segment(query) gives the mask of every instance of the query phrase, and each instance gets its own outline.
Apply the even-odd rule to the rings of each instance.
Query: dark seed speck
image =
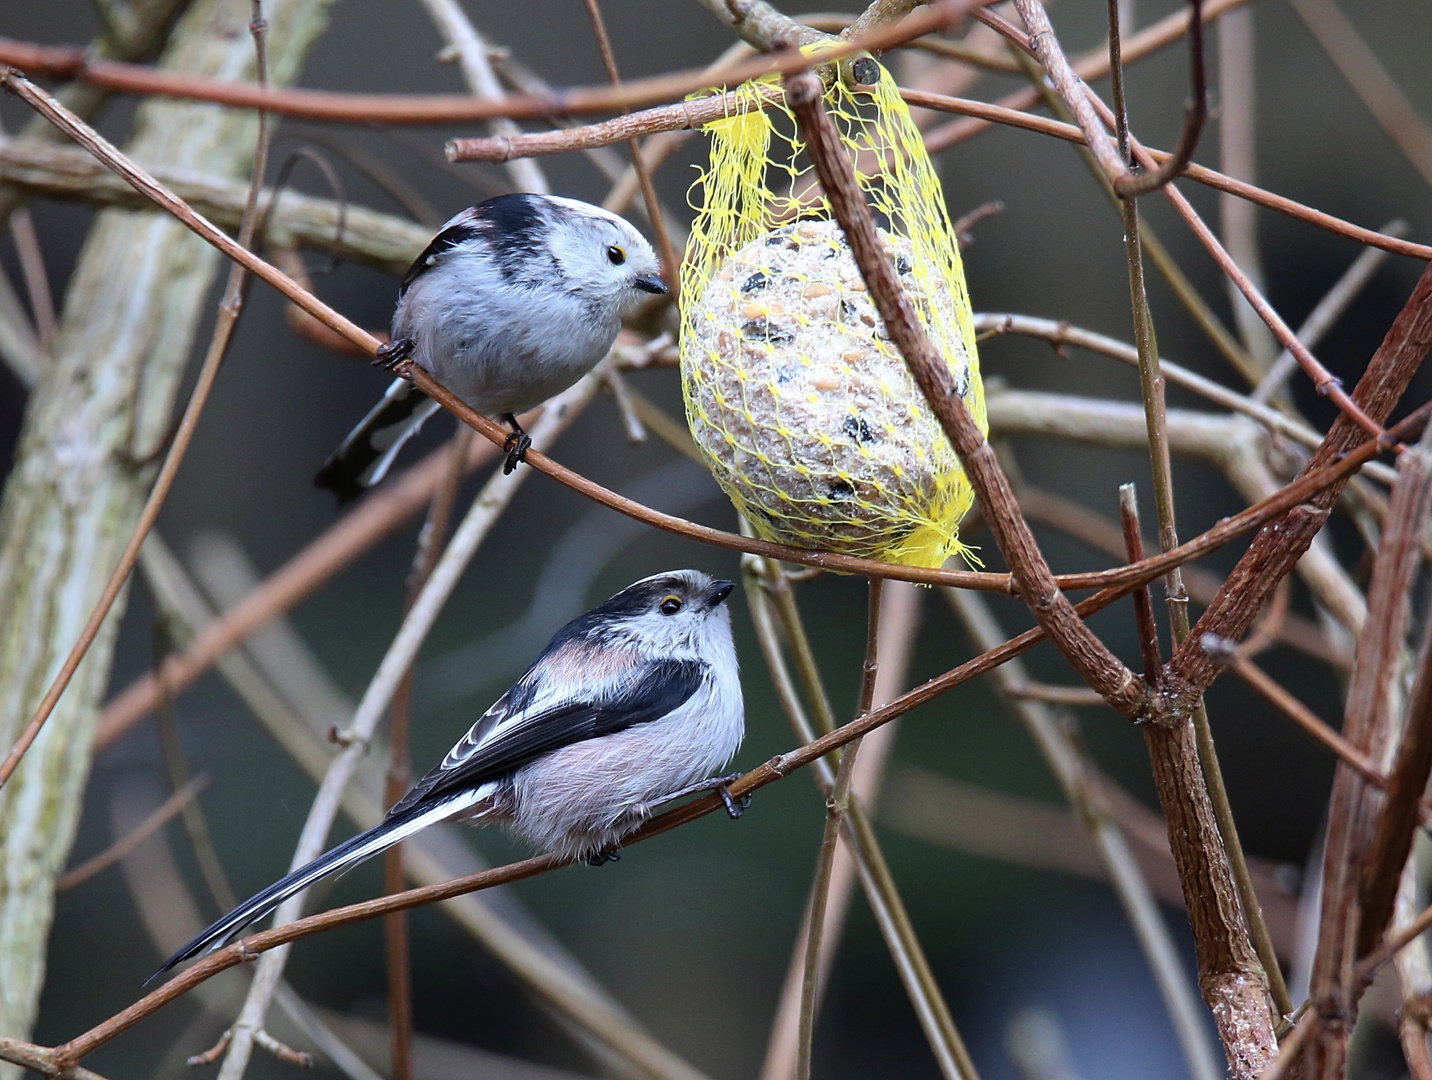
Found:
[[[764,340],[772,344],[790,344],[794,339],[794,333],[781,329],[778,325],[770,323],[765,316],[761,316],[744,323],[741,329],[742,335],[746,340]]]
[[[845,432],[853,441],[862,446],[879,440],[877,433],[868,423],[862,415],[850,415],[844,419],[842,426]]]
[[[767,275],[763,271],[758,271],[749,276],[741,286],[740,290],[742,294],[749,294],[756,291],[764,290],[769,282]]]

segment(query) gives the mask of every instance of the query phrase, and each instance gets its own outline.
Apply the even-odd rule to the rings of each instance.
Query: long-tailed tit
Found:
[[[543,850],[598,865],[618,857],[618,844],[662,803],[698,791],[717,789],[733,818],[744,809],[724,788],[735,776],[710,777],[733,757],[744,735],[744,710],[729,611],[723,604],[733,585],[692,569],[645,577],[561,629],[522,677],[472,726],[441,762],[392,807],[382,823],[339,845],[245,901],[170,957],[156,975],[223,943],[315,881],[358,864],[429,825],[451,819],[502,823]]]
[[[391,367],[408,357],[480,413],[505,419],[513,428],[506,471],[512,470],[528,443],[514,416],[563,391],[591,370],[610,349],[622,322],[649,295],[667,293],[653,249],[629,222],[599,207],[567,198],[509,193],[463,211],[447,223],[402,277],[389,343],[379,354],[378,364]],[[382,479],[402,446],[440,406],[400,378],[316,474],[315,483],[347,501]]]

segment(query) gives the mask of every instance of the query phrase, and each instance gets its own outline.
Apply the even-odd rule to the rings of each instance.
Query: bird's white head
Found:
[[[548,210],[548,245],[566,286],[570,291],[611,309],[620,317],[629,314],[651,295],[666,294],[669,286],[661,279],[659,262],[650,244],[628,221],[599,207],[566,198],[550,197],[544,200]]]

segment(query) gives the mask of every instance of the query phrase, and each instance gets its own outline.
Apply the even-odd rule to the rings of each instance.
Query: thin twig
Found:
[[[1432,127],[1424,120],[1350,21],[1333,0],[1289,0],[1290,4],[1389,137],[1394,141],[1427,184],[1432,185]]]
[[[1232,661],[1231,669],[1251,687],[1316,740],[1332,751],[1337,757],[1359,773],[1367,782],[1379,788],[1385,787],[1389,781],[1366,755],[1318,717],[1306,706],[1248,657],[1239,654]]]
[[[39,347],[47,350],[55,332],[56,316],[54,302],[40,242],[29,209],[23,207],[10,214],[10,230],[28,295]]]
[[[656,235],[661,256],[661,263],[669,289],[669,298],[672,302],[678,298],[680,259],[676,252],[666,226],[664,215],[652,182],[651,172],[643,158],[640,141],[634,137],[628,141],[632,162],[647,210],[648,219]],[[613,88],[620,88],[622,81],[598,0],[584,0],[602,60]]]
[[[1145,680],[1150,686],[1156,688],[1162,666],[1157,626],[1155,621],[1149,589],[1145,586],[1134,591],[1134,597],[1137,633]],[[1119,490],[1121,523],[1129,561],[1138,561],[1144,558],[1135,484],[1129,483],[1120,486]]]
[[[477,99],[501,103],[507,97],[493,70],[489,57],[488,43],[476,29],[457,0],[420,0],[446,43],[454,52],[465,81]],[[541,168],[535,162],[514,161],[507,164],[507,172],[517,190],[545,194],[552,191]],[[521,129],[513,120],[503,117],[494,117],[488,125],[495,135],[511,135],[520,133]]]
[[[832,870],[842,823],[849,806],[854,767],[860,745],[858,739],[847,746],[841,757],[832,791],[826,800],[826,818],[808,914],[797,1048],[796,1080],[810,1080],[817,995],[820,978],[820,959]],[[872,708],[877,671],[882,578],[870,578],[868,588],[866,645],[861,692],[856,717],[865,715]]]
[[[1011,685],[1006,691],[1011,697],[1062,705],[1090,707],[1101,707],[1105,705],[1104,699],[1096,691],[1084,686],[1067,686],[1036,682]]]
[[[395,1080],[412,1080],[413,1007],[408,923],[405,913],[395,913],[384,919],[385,953],[387,966],[392,1074]],[[434,492],[425,524],[420,532],[408,588],[406,614],[429,579],[446,541],[471,437],[470,430],[461,426],[449,442],[447,470],[441,486]],[[410,665],[403,677],[389,709],[389,760],[385,778],[384,809],[388,809],[400,799],[410,785],[409,746],[410,711],[413,669]],[[384,891],[399,892],[404,884],[402,843],[389,847],[383,854]]]
[[[207,774],[200,774],[192,779],[183,787],[171,794],[166,800],[131,831],[118,839],[104,851],[67,871],[56,881],[55,892],[62,892],[74,887],[120,861],[182,811],[210,783]]]
[[[1297,338],[1310,348],[1315,346],[1367,284],[1386,260],[1388,252],[1377,248],[1369,248],[1359,254],[1309,314],[1297,331]],[[1298,367],[1297,359],[1285,349],[1269,368],[1266,374],[1248,397],[1253,402],[1266,402],[1279,393],[1286,380]],[[1395,219],[1382,226],[1379,231],[1386,235],[1399,237],[1406,234],[1406,221]]]
[[[78,638],[17,741],[0,764],[0,787],[7,782],[64,693],[130,574],[144,540],[158,516],[190,444],[229,345],[242,308],[247,269],[237,261],[231,265],[229,277],[210,344],[189,399],[150,492],[121,555]],[[258,220],[258,198],[267,161],[270,132],[268,116],[260,110],[251,185],[236,246],[242,251],[252,247]],[[261,29],[254,30],[260,84],[266,81]],[[255,14],[255,27],[262,23],[262,14]],[[254,0],[256,12],[260,0]]]

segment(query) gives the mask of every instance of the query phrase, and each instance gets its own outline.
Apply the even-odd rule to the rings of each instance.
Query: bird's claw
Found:
[[[371,365],[389,371],[395,371],[398,366],[412,355],[416,345],[415,339],[408,337],[404,337],[384,344],[379,347]]]
[[[585,860],[588,866],[598,867],[610,862],[620,861],[621,857],[619,847],[615,845],[608,848],[600,849],[589,854]]]
[[[511,424],[513,429],[505,441],[503,448],[506,454],[506,458],[503,468],[503,475],[509,475],[514,471],[519,463],[525,460],[525,456],[532,444],[532,440],[518,424],[515,418],[510,414],[504,418]]]
[[[719,783],[715,785],[714,790],[721,800],[730,819],[735,820],[739,819],[749,807],[752,801],[752,793],[747,793],[735,798],[731,793],[728,785],[738,779],[742,774],[734,773],[721,778]]]

